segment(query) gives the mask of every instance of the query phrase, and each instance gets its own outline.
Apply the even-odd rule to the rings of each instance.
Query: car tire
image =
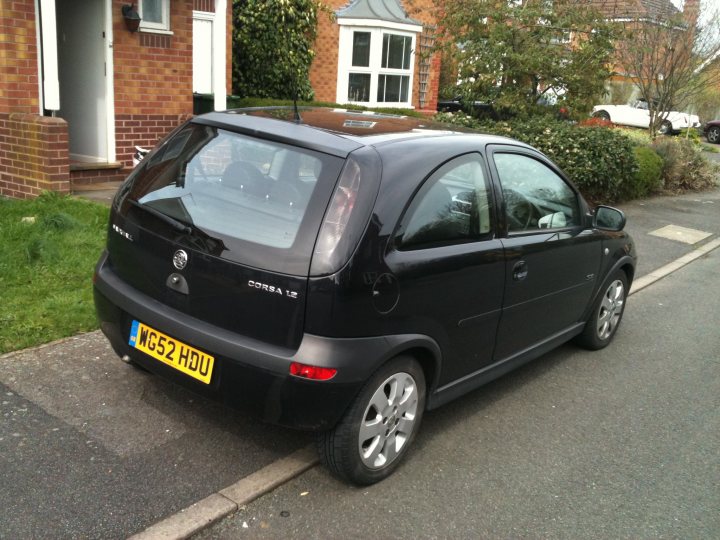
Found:
[[[398,356],[376,371],[365,384],[335,428],[318,435],[317,446],[321,461],[335,477],[360,485],[369,485],[384,479],[395,471],[410,447],[419,429],[425,407],[426,387],[423,370],[416,360],[407,356]]]
[[[711,143],[716,144],[720,143],[720,127],[714,126],[709,129],[708,130],[706,135],[707,141]]]
[[[606,283],[602,292],[597,298],[592,308],[591,314],[582,333],[576,338],[576,342],[583,347],[590,350],[598,350],[607,346],[612,340],[620,324],[628,294],[628,280],[624,271],[618,269]]]
[[[662,135],[672,135],[673,131],[672,125],[669,121],[665,120],[666,121],[663,121],[658,130],[658,133]]]
[[[609,121],[611,120],[610,116],[608,112],[604,110],[600,110],[593,114],[594,117],[604,120]]]

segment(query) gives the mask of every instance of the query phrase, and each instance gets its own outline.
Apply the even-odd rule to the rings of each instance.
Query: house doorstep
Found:
[[[124,163],[119,162],[101,163],[87,163],[71,161],[69,174],[71,191],[74,195],[93,200],[109,205],[118,187],[129,173],[130,169],[124,168]]]
[[[91,184],[78,185],[72,187],[72,195],[76,197],[85,199],[100,203],[109,206],[122,182],[120,179],[116,181],[109,181]]]

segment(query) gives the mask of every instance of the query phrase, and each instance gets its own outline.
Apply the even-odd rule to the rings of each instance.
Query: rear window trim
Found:
[[[240,113],[235,115],[236,122],[240,119],[244,120],[249,125],[245,126],[235,123],[227,123],[203,116],[195,117],[189,123],[194,124],[209,126],[271,142],[283,144],[346,159],[350,153],[365,145],[346,137],[302,124],[293,124],[286,121],[248,115]],[[296,130],[300,132],[297,137],[284,136],[268,129],[262,129],[266,126],[281,131]],[[333,144],[324,144],[317,141],[318,138],[333,140]]]

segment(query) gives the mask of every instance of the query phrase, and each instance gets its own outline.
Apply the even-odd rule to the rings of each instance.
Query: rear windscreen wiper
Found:
[[[192,233],[192,228],[188,225],[177,220],[145,204],[142,204],[134,200],[128,199],[131,204],[145,211],[162,220],[177,230],[188,234]]]

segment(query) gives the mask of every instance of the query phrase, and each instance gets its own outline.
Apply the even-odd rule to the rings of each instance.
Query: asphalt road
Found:
[[[685,244],[650,235],[649,232],[672,224],[720,235],[720,188],[709,192],[696,193],[674,197],[657,197],[629,202],[620,206],[627,216],[626,229],[635,239],[639,255],[636,276],[642,276],[680,257],[693,249],[692,245]]]
[[[720,529],[718,434],[718,299],[718,251],[632,297],[621,332],[610,350],[592,354],[565,347],[426,417],[414,454],[393,479],[363,491],[337,483],[318,467],[204,534],[223,538],[239,535],[282,537],[289,535],[327,537],[373,532],[381,537],[476,536],[584,537],[641,536],[713,537]],[[120,362],[99,333],[90,333],[41,348],[0,357],[0,538],[125,538],[310,443],[309,435],[266,425],[198,397]],[[720,234],[720,189],[709,193],[646,200],[623,206],[640,254],[638,277],[694,249],[691,245],[646,234],[670,223]]]
[[[353,488],[333,479],[324,469],[317,467],[198,535],[197,539],[256,538],[717,538],[720,527],[720,284],[720,249],[631,297],[617,339],[605,351],[589,352],[566,346],[437,411],[428,414],[409,460],[390,479],[369,488]]]

